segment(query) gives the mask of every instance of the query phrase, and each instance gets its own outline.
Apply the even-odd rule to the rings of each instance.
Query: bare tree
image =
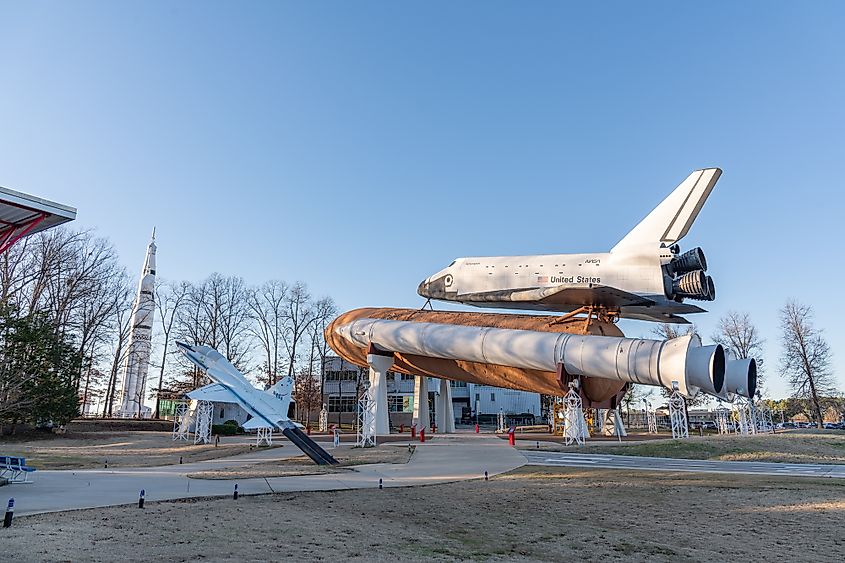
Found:
[[[731,311],[721,318],[715,332],[712,337],[713,341],[732,351],[737,359],[755,358],[758,367],[757,376],[757,388],[762,389],[762,346],[764,341],[760,336],[756,327],[752,322],[748,313],[742,313]]]
[[[328,344],[325,338],[325,329],[332,321],[337,314],[337,308],[332,298],[328,297],[324,297],[316,302],[314,306],[315,315],[315,319],[309,330],[309,336],[311,343],[312,354],[311,352],[312,366],[317,361],[318,365],[315,366],[319,371],[321,403],[325,403],[324,391],[325,385],[325,366],[326,358],[330,353],[331,349]]]
[[[128,343],[131,327],[131,308],[128,303],[124,303],[124,307],[119,308],[115,315],[115,322],[116,328],[112,354],[112,359],[107,386],[102,417],[107,418],[113,416],[113,406],[116,395],[118,382],[118,374],[121,366],[125,361],[129,354]]]
[[[293,377],[297,360],[297,348],[310,326],[316,319],[315,311],[311,303],[311,298],[306,286],[303,282],[297,282],[288,291],[285,301],[285,324],[284,329],[285,337],[283,341],[285,346],[288,363],[288,376]]]
[[[693,324],[681,325],[683,324],[661,323],[654,327],[650,332],[655,336],[667,340],[691,334],[698,334],[697,327]]]
[[[267,378],[267,387],[272,386],[279,378],[279,364],[283,346],[286,306],[288,288],[285,282],[277,280],[272,280],[250,291],[248,301],[253,320],[252,327],[252,333],[259,343],[263,353],[264,372]]]
[[[175,320],[181,307],[186,300],[190,290],[190,284],[184,281],[179,283],[157,282],[155,288],[155,301],[161,321],[161,331],[163,338],[162,353],[158,383],[155,390],[156,398],[156,404],[153,418],[158,419],[160,414],[160,402],[161,390],[167,359],[168,347]]]
[[[783,349],[781,360],[781,374],[788,378],[794,397],[808,399],[818,428],[823,429],[822,398],[835,392],[832,367],[832,356],[829,345],[823,336],[822,331],[813,325],[813,308],[790,300],[781,311],[781,321]]]

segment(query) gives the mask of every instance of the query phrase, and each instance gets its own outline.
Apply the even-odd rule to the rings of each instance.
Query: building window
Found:
[[[467,382],[463,381],[457,381],[453,380],[451,381],[450,382],[450,386],[454,388],[466,388],[467,386]]]
[[[480,393],[476,393],[475,396],[475,400],[478,401],[480,400]]]
[[[491,402],[495,402],[496,398],[495,397],[495,393],[492,393],[491,391],[490,398]]]
[[[326,381],[356,381],[358,378],[358,370],[327,370],[325,373],[325,377]]]
[[[328,397],[328,412],[355,412],[357,403],[356,398],[349,396],[351,397]]]
[[[225,413],[225,409],[223,408],[221,408],[220,413],[220,419],[224,419]]]

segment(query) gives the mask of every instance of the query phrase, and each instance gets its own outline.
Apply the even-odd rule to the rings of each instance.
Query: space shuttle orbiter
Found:
[[[693,172],[643,220],[608,252],[579,254],[458,258],[447,267],[427,278],[419,285],[418,293],[425,298],[456,302],[481,307],[568,312],[591,306],[612,316],[669,323],[689,323],[680,315],[704,312],[699,306],[684,302],[688,300],[711,301],[716,297],[713,279],[706,274],[707,264],[703,251],[697,247],[681,254],[678,243],[688,232],[722,173],[719,168],[707,168]]]

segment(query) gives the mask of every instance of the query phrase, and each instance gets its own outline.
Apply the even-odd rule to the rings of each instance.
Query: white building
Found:
[[[451,381],[453,417],[457,422],[474,423],[477,415],[480,422],[493,423],[500,410],[518,423],[540,417],[540,394],[456,381]],[[324,401],[328,408],[330,424],[337,423],[349,424],[354,422],[359,395],[365,387],[369,372],[367,368],[361,368],[338,357],[327,357],[324,368]],[[401,425],[410,426],[413,416],[414,394],[414,376],[388,371],[388,400],[390,424],[395,427]],[[434,396],[439,388],[439,379],[429,378],[429,399],[431,417],[434,421]]]

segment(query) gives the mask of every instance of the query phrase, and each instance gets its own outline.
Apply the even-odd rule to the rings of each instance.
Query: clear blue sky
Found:
[[[845,155],[845,53],[842,5],[832,2],[583,3],[567,2],[291,3],[275,2],[0,2],[0,184],[78,207],[77,227],[91,227],[114,241],[130,273],[137,274],[152,226],[158,229],[160,276],[197,281],[215,270],[257,282],[273,278],[306,281],[316,295],[331,294],[343,309],[369,305],[421,306],[415,291],[420,280],[458,256],[598,251],[608,249],[694,168],[719,165],[725,173],[683,246],[703,245],[716,280],[718,301],[695,319],[707,336],[727,309],[749,310],[767,340],[768,381],[774,395],[787,392],[778,375],[778,310],[790,296],[812,305],[835,351],[840,389],[845,389],[842,240],[845,231],[842,160]],[[627,322],[622,327],[632,337],[648,332],[648,324]]]

